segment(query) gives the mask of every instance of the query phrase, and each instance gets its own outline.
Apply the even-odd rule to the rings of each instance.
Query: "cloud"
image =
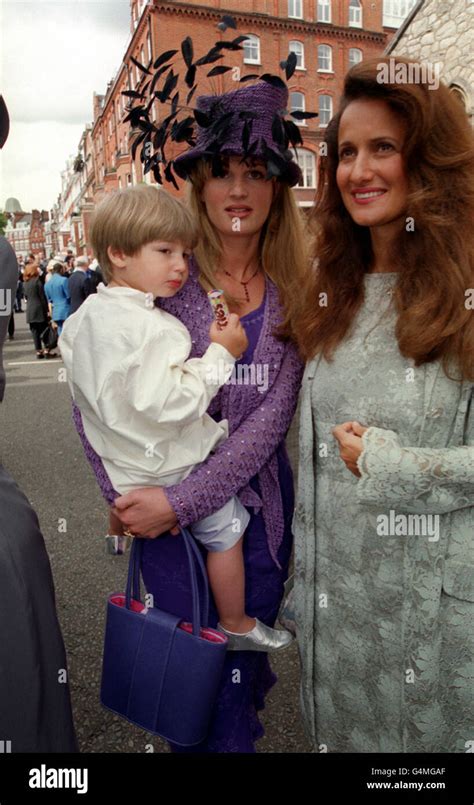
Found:
[[[61,191],[61,173],[65,168],[65,162],[68,157],[77,154],[77,146],[83,130],[83,125],[47,122],[43,121],[34,123],[16,122],[12,123],[8,140],[2,152],[0,164],[3,168],[2,173],[2,194],[0,208],[9,196],[14,196],[19,200],[24,211],[35,209],[50,209]]]
[[[60,174],[69,155],[75,153],[84,125],[92,121],[92,106],[93,92],[102,93],[119,68],[130,37],[130,13],[129,0],[111,0],[66,2],[3,0],[1,16],[1,58],[0,89],[7,103],[11,120],[11,133],[0,158],[2,185],[0,206],[9,195],[18,196],[25,210],[33,206],[49,209],[59,192]]]

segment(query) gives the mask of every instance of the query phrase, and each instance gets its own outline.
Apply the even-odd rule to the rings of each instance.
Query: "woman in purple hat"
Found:
[[[190,261],[189,281],[173,298],[157,300],[161,307],[181,320],[190,332],[193,346],[191,357],[202,356],[209,344],[209,328],[214,316],[206,292],[217,287],[224,291],[230,310],[240,316],[250,342],[232,377],[211,404],[208,412],[217,420],[225,418],[229,424],[229,438],[179,485],[138,490],[118,498],[84,435],[77,410],[76,422],[105,496],[129,532],[150,538],[145,545],[142,569],[147,590],[154,595],[154,605],[190,619],[192,608],[187,559],[183,542],[169,533],[176,525],[186,527],[216,511],[236,493],[251,515],[244,539],[246,582],[246,612],[273,627],[283,594],[292,546],[293,478],[284,440],[295,412],[303,368],[294,344],[278,337],[279,327],[308,267],[302,221],[291,188],[302,175],[283,139],[279,141],[274,119],[287,107],[288,89],[263,81],[220,96],[205,96],[198,99],[198,137],[194,148],[174,160],[175,173],[189,180],[189,202],[198,219],[202,238]],[[219,695],[206,742],[188,749],[172,746],[174,752],[255,752],[254,741],[264,733],[256,712],[264,707],[264,697],[276,680],[264,651],[236,650],[228,652]],[[212,605],[210,624],[216,627],[218,616]]]

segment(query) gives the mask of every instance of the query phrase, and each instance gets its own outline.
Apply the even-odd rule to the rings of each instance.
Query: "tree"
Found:
[[[5,229],[7,225],[8,221],[7,217],[6,217],[5,213],[4,213],[0,211],[0,234],[2,237],[5,233]]]

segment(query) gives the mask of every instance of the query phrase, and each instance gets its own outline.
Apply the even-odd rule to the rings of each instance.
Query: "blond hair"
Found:
[[[108,194],[100,203],[94,213],[90,233],[91,245],[106,281],[111,281],[113,274],[113,267],[107,252],[109,246],[120,251],[129,256],[136,255],[142,247],[156,240],[182,243],[186,248],[193,249],[198,241],[198,228],[191,215],[182,202],[163,189],[156,186],[141,184]]]
[[[275,180],[276,190],[267,220],[262,228],[259,245],[259,255],[264,271],[277,286],[286,319],[289,310],[294,308],[295,301],[301,293],[301,287],[308,270],[310,245],[303,216],[296,204],[294,194],[288,184]],[[200,271],[200,282],[206,291],[217,287],[216,271],[219,267],[223,254],[223,248],[218,234],[208,216],[206,208],[201,196],[205,183],[212,175],[211,166],[204,160],[198,160],[191,174],[188,183],[188,203],[200,227],[201,238],[194,252]],[[237,300],[226,293],[227,301],[237,306]]]

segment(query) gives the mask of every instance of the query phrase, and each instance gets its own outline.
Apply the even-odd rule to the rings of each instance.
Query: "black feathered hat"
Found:
[[[180,107],[180,92],[176,90],[180,77],[173,69],[172,62],[179,50],[167,50],[146,66],[131,57],[139,70],[148,77],[143,89],[123,92],[131,101],[125,121],[140,130],[131,147],[132,160],[141,146],[140,157],[145,175],[151,170],[157,182],[162,184],[164,178],[178,188],[174,173],[183,178],[187,178],[197,160],[203,158],[209,161],[214,175],[220,175],[223,157],[233,155],[263,160],[267,166],[267,175],[294,186],[301,178],[301,172],[291,149],[303,145],[301,131],[294,121],[317,117],[317,113],[297,111],[288,113],[293,120],[287,118],[288,87],[280,77],[266,73],[262,75],[254,74],[241,77],[239,83],[258,79],[257,83],[220,95],[198,96],[196,108],[189,105],[197,89],[196,75],[198,68],[222,59],[224,50],[242,50],[246,36],[239,36],[230,41],[216,42],[206,55],[195,60],[192,38],[188,36],[181,44],[181,52],[186,70],[184,81],[188,89],[185,105]],[[186,143],[190,148],[171,161],[167,159],[165,151],[168,140],[177,143]],[[156,124],[151,120],[150,114],[153,104],[157,101],[168,106],[166,117]],[[286,61],[279,63],[288,80],[293,75],[297,62],[296,54],[290,53]],[[225,14],[218,26],[221,31],[236,27],[234,19]],[[207,72],[207,77],[213,77],[231,71],[232,67],[218,65]]]

